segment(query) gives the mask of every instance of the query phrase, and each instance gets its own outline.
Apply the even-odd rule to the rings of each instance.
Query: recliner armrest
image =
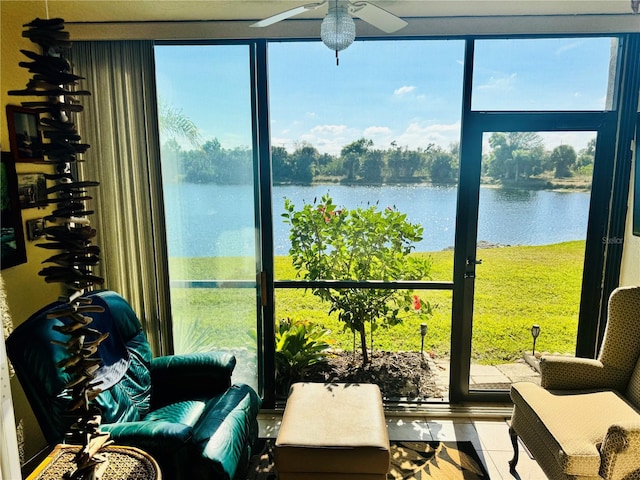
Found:
[[[212,396],[223,392],[231,386],[231,376],[236,363],[236,357],[229,353],[219,352],[199,352],[187,354],[158,357],[151,360],[152,408],[187,399]]]
[[[193,435],[193,430],[190,426],[181,424],[162,421],[137,421],[135,422],[125,422],[101,425],[100,429],[105,432],[109,432],[113,440],[120,445],[127,445],[136,446],[145,449],[152,449],[156,450],[163,448],[169,451],[181,448],[185,444],[190,441]]]
[[[541,387],[550,390],[574,390],[607,389],[619,390],[625,386],[614,381],[621,376],[616,374],[613,367],[605,365],[598,360],[585,358],[556,355],[542,356],[540,361],[541,379]]]

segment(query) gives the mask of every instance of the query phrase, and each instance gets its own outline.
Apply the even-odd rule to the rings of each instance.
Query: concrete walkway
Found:
[[[511,384],[516,382],[525,381],[540,384],[540,373],[533,367],[538,366],[533,362],[530,357],[513,363],[502,364],[493,366],[487,365],[472,364],[470,368],[470,377],[469,384],[471,389],[489,390],[493,389],[502,390],[508,390]],[[449,359],[428,359],[431,370],[436,373],[435,383],[443,393],[442,397],[445,401],[448,400],[449,373]]]
[[[503,364],[494,366],[480,365],[471,365],[470,378],[470,386],[473,388],[508,388],[512,383],[524,381],[540,383],[539,373],[535,370],[527,363],[523,361],[518,363]]]

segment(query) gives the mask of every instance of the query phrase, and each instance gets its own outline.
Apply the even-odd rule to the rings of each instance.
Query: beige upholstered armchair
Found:
[[[518,459],[518,436],[522,439],[549,479],[601,479],[640,480],[640,287],[617,288],[610,296],[608,308],[608,321],[601,350],[597,360],[556,356],[544,356],[541,360],[541,386],[524,382],[513,384],[510,395],[514,404],[510,432],[514,448],[514,457],[510,464],[514,472]]]

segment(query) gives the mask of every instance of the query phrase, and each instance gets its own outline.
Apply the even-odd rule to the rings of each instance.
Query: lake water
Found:
[[[173,184],[165,186],[165,198],[169,255],[175,257],[193,257],[251,255],[255,252],[255,236],[251,186]],[[407,214],[409,221],[421,224],[424,228],[423,240],[416,246],[416,251],[437,251],[454,245],[457,187],[416,185],[406,186],[358,186],[318,185],[314,186],[277,186],[273,188],[274,230],[274,249],[276,255],[287,255],[289,247],[289,229],[280,216],[283,212],[284,198],[290,198],[298,208],[329,192],[337,206],[351,208],[376,203],[382,209],[390,205]],[[590,196],[587,192],[556,192],[540,190],[511,190],[481,187],[478,240],[507,245],[541,245],[573,240],[585,240]]]

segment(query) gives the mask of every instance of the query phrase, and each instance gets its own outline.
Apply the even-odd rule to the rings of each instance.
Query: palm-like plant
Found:
[[[330,331],[319,325],[306,321],[293,321],[289,319],[283,319],[276,322],[276,353],[275,357],[276,369],[276,381],[282,393],[286,393],[290,384],[303,378],[310,367],[324,360],[330,346],[327,340]]]
[[[202,144],[202,137],[198,128],[192,120],[183,113],[181,109],[172,106],[160,99],[158,105],[159,123],[160,135],[165,138],[180,137],[186,139],[195,149],[200,149]]]

